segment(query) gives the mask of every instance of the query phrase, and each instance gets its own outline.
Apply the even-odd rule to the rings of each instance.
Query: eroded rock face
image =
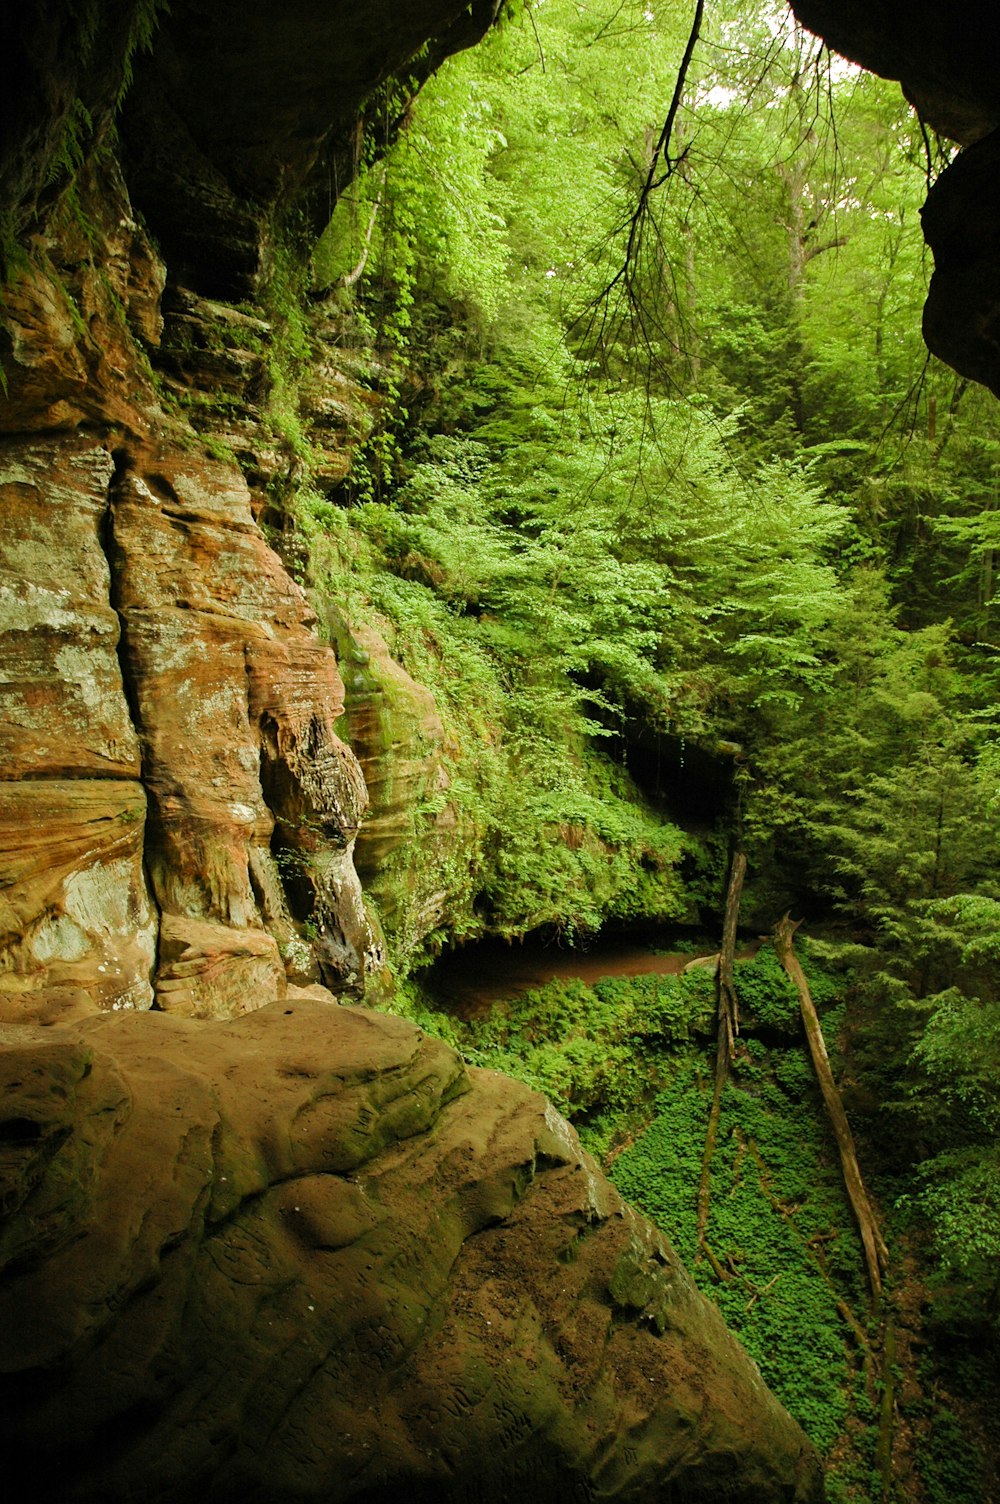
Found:
[[[21,998],[28,1007],[39,990],[66,985],[83,988],[97,1006],[113,1010],[149,1007],[153,999],[153,979],[159,926],[143,868],[146,797],[139,781],[87,778],[47,779],[0,783],[0,997]]]
[[[0,697],[0,754],[6,778],[139,778],[141,750],[124,695],[119,657],[119,618],[112,606],[110,572],[103,542],[113,462],[107,450],[84,436],[68,435],[37,442],[0,441],[0,529],[4,542],[0,573],[0,653],[4,666]]]
[[[358,995],[382,959],[367,919],[352,855],[367,797],[359,764],[334,730],[344,699],[334,654],[318,641],[291,549],[281,562],[257,525],[282,526],[270,496],[287,483],[297,461],[267,418],[274,327],[262,310],[213,300],[205,294],[256,295],[272,273],[275,237],[310,217],[316,192],[325,218],[353,169],[366,116],[390,139],[406,99],[444,56],[479,39],[496,17],[494,0],[386,0],[363,14],[343,0],[297,0],[292,4],[127,0],[101,11],[59,0],[0,19],[5,110],[0,125],[1,399],[0,406],[0,645],[7,668],[0,691],[0,883],[17,888],[1,913],[0,990],[23,997],[63,984],[85,986],[103,1007],[156,1006],[200,1019],[236,1015],[302,984]],[[338,485],[377,400],[323,360],[302,384],[302,415],[314,431],[315,485]],[[145,210],[170,266],[162,260],[133,201]]]
[[[116,1009],[156,1005],[194,1017],[234,1016],[284,994],[287,979],[360,995],[371,941],[352,848],[367,801],[360,766],[333,729],[343,707],[343,688],[332,651],[318,640],[306,596],[265,541],[246,480],[234,460],[211,457],[149,365],[163,331],[159,309],[166,274],[134,216],[113,158],[87,166],[5,288],[1,348],[5,390],[0,406],[0,874],[0,992],[26,998],[55,985],[83,986],[101,1006]],[[305,923],[314,937],[311,946],[297,932]]]
[[[809,1501],[822,1497],[817,1457],[657,1233],[625,1206],[544,1099],[492,1072],[468,1072],[452,1052],[401,1019],[298,1001],[272,1005],[237,1021],[210,1025],[149,1013],[8,1030],[0,1056],[6,1119],[0,1128],[6,1221],[0,1241],[0,1367],[4,1375],[0,1436],[30,1470],[33,1498],[44,1501],[287,1501],[579,1499]]]
[[[358,763],[333,730],[344,698],[334,656],[316,637],[307,598],[263,540],[240,471],[180,447],[177,434],[153,444],[128,434],[109,439],[80,426],[59,433],[0,443],[0,518],[5,540],[0,586],[0,646],[6,667],[1,695],[0,878],[12,889],[0,935],[0,988],[20,992],[73,978],[109,1006],[148,1006],[155,992],[163,1005],[205,1018],[246,1009],[283,992],[284,979],[276,905],[265,901],[263,874],[275,846],[296,862],[298,915],[316,928],[320,974],[339,990],[362,991],[368,933],[351,851],[367,798]],[[159,978],[154,970],[158,915],[171,920]]]
[[[107,450],[84,436],[71,434],[56,438],[0,442],[0,534],[4,538],[0,578],[0,768],[0,991],[25,994],[41,985],[86,984],[102,1007],[149,1007],[158,927],[143,866],[146,807],[139,740],[126,702],[119,656],[119,619],[111,604],[111,575],[103,543],[113,462]]]
[[[322,230],[337,194],[353,175],[361,121],[367,113],[388,139],[398,129],[407,94],[414,92],[444,57],[481,39],[496,18],[499,0],[374,0],[360,9],[352,0],[288,0],[279,7],[267,0],[175,0],[161,21],[153,54],[136,60],[136,84],[126,102],[122,129],[132,190],[182,279],[209,294],[237,299],[253,291],[268,268],[273,226],[294,206]],[[400,77],[406,84],[397,98],[387,86]]]
[[[334,654],[317,640],[305,594],[286,572],[254,523],[247,486],[234,467],[202,458],[194,464],[170,449],[122,470],[111,507],[117,607],[124,624],[124,652],[131,669],[154,835],[149,866],[161,910],[246,931],[261,925],[260,894],[253,889],[251,853],[269,851],[273,839],[299,863],[306,917],[317,925],[327,980],[361,992],[366,938],[360,890],[351,862],[352,846],[367,800],[360,768],[332,728],[344,702]]]
[[[473,848],[473,831],[462,829],[458,812],[448,795],[450,781],[444,752],[458,753],[452,737],[450,745],[432,693],[395,661],[384,638],[370,626],[350,624],[339,614],[333,627],[345,679],[346,718],[352,747],[363,769],[371,805],[358,840],[355,860],[366,891],[374,897],[387,930],[393,932],[394,954],[402,959],[427,935],[455,918],[461,902],[454,890],[459,884],[441,881],[443,858]],[[392,861],[408,848],[420,850],[420,861]]]
[[[946,6],[922,0],[795,0],[792,6],[801,21],[845,55],[883,76],[900,79],[907,96],[931,126],[967,147],[936,181],[923,212],[924,233],[936,260],[924,318],[924,334],[930,349],[962,374],[983,383],[1000,396],[1000,32],[993,0],[966,0]]]

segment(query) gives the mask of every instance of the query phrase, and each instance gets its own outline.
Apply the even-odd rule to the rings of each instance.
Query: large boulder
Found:
[[[54,996],[40,1024],[7,1026],[0,1058],[5,1117],[0,1132],[5,1221],[0,1239],[1,1438],[38,1504],[216,1501],[464,1500],[811,1501],[823,1495],[817,1456],[657,1232],[625,1205],[545,1099],[493,1072],[467,1071],[455,1053],[403,1020],[330,1004],[289,1001],[214,1025],[153,1013],[91,1016]]]

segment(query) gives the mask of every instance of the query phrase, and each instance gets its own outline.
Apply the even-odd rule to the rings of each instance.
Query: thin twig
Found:
[[[526,6],[527,12],[537,45],[541,67],[543,75],[547,73],[546,63],[544,51],[535,20],[533,8],[530,4]]]

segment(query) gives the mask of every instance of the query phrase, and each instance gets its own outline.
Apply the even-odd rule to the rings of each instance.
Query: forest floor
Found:
[[[765,1378],[826,1454],[831,1504],[999,1504],[996,1384],[985,1375],[986,1357],[941,1334],[940,1292],[932,1288],[919,1242],[894,1207],[899,1187],[874,1177],[893,1251],[884,1306],[894,1334],[894,1351],[882,1353],[887,1324],[867,1314],[863,1259],[789,983],[761,937],[742,936],[737,981],[747,1016],[723,1102],[723,1120],[712,1173],[710,1240],[719,1257],[721,1284],[699,1258],[691,1184],[697,1184],[712,1077],[712,939],[687,934],[663,938],[685,948],[659,951],[635,935],[607,936],[583,952],[533,940],[517,947],[488,941],[447,956],[420,980],[423,1001],[446,1033],[471,1061],[507,1071],[546,1092],[570,1119],[626,1195],[661,1226],[763,1369]],[[804,956],[839,1072],[843,1074],[843,977],[825,971],[806,943]],[[885,1368],[891,1379],[892,1428],[889,1484],[880,1462]],[[860,1159],[869,1162],[876,1150],[861,1137]],[[845,1307],[855,1316],[854,1335],[843,1318]]]

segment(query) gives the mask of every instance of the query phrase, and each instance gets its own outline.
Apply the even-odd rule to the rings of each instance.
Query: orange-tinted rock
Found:
[[[0,1370],[6,1377],[0,1439],[28,1470],[37,1504],[122,1504],[136,1497],[187,1504],[211,1500],[324,1501],[411,1499],[500,1503],[523,1498],[809,1504],[823,1496],[817,1457],[660,1235],[622,1203],[568,1127],[538,1095],[491,1072],[467,1072],[453,1052],[400,1019],[297,999],[222,1025],[155,1015],[98,1018],[21,1036],[0,1053],[9,1124],[0,1169],[9,1215],[0,1242]]]
[[[352,845],[367,798],[357,761],[333,731],[344,700],[334,654],[316,638],[307,598],[267,546],[252,517],[249,493],[238,471],[224,463],[166,455],[139,455],[116,484],[112,511],[117,605],[124,624],[124,647],[142,742],[152,830],[149,865],[159,904],[165,912],[231,926],[238,932],[264,927],[250,872],[252,850],[267,847],[277,821],[277,842],[296,862],[298,917],[315,924],[325,977],[361,991],[367,938],[360,889],[351,860]]]
[[[0,688],[0,774],[7,779],[142,778],[151,803],[146,843],[131,853],[141,885],[144,860],[163,913],[232,927],[232,945],[214,944],[202,958],[205,977],[195,984],[197,946],[185,965],[185,1009],[215,1017],[225,996],[236,1010],[281,994],[284,977],[249,870],[251,851],[267,852],[277,818],[279,843],[298,862],[298,919],[312,922],[325,980],[362,991],[368,931],[351,851],[367,795],[357,762],[333,730],[344,699],[333,653],[315,637],[311,608],[254,523],[246,484],[235,467],[178,451],[119,446],[115,455],[85,431],[0,445],[0,515],[5,541],[0,587],[0,635],[6,668]],[[97,968],[110,963],[101,944],[88,955],[76,938],[71,977],[93,987],[102,1005],[130,992],[148,1004],[151,944],[144,940],[133,953],[140,969],[115,989]],[[135,876],[129,868],[117,900],[123,912],[135,912]],[[19,951],[18,975],[35,975],[45,951]],[[65,979],[71,959],[64,946],[52,953],[53,980]],[[256,932],[261,964],[246,969],[247,932]],[[24,795],[26,817],[43,819],[37,793]],[[21,906],[24,925],[37,922],[31,888]],[[165,974],[162,998],[176,998],[178,977]],[[230,983],[218,980],[227,955],[233,974]],[[295,937],[288,914],[277,939]],[[144,908],[143,932],[156,924]]]
[[[154,346],[160,336],[159,300],[166,272],[132,213],[127,194],[112,154],[104,153],[79,171],[73,197],[64,198],[52,215],[27,264],[16,264],[0,305],[0,342],[6,390],[0,395],[0,433],[71,430],[84,424],[117,426],[133,432],[172,426],[161,412],[147,361],[136,357],[135,336]]]
[[[262,930],[239,930],[229,926],[164,914],[160,934],[159,963],[156,980],[156,1006],[163,1011],[199,1019],[231,1019],[261,1006],[261,1000],[282,999],[286,990],[285,972],[276,940]]]
[[[125,696],[118,656],[119,620],[110,603],[110,574],[102,543],[113,463],[108,452],[91,438],[69,436],[24,444],[0,442],[0,664],[0,775],[4,777],[138,777],[139,749]]]
[[[140,783],[106,779],[46,779],[0,783],[0,994],[31,1004],[36,993],[65,985],[84,988],[96,1006],[117,1010],[149,1007],[153,998],[151,980],[157,944],[157,917],[151,906],[143,869],[145,797]]]
[[[248,487],[236,465],[209,458],[182,419],[164,412],[136,338],[153,347],[159,338],[163,272],[130,210],[111,157],[80,174],[73,203],[63,202],[8,290],[3,308],[5,401],[0,406],[0,427],[35,434],[0,444],[0,523],[5,541],[0,574],[0,779],[141,778],[149,799],[149,819],[134,861],[148,872],[158,908],[170,918],[230,928],[231,938],[186,948],[181,977],[172,968],[161,977],[161,998],[199,1015],[258,1005],[283,993],[279,943],[297,980],[362,991],[369,934],[351,852],[366,798],[358,763],[333,730],[344,700],[334,655],[317,638],[307,600],[257,528]],[[116,992],[106,984],[102,944],[92,948],[92,970],[78,942],[70,979],[91,988],[103,1007],[133,986],[148,1004],[150,945],[145,939],[132,956],[138,969]],[[272,840],[289,859],[291,901],[266,901],[259,879]],[[46,986],[36,953],[21,949],[16,972]],[[257,337],[267,326],[233,310],[232,325]],[[134,904],[132,871],[119,892],[119,907]],[[50,982],[62,984],[70,960],[59,953]],[[315,938],[309,945],[295,928],[307,921]],[[102,239],[99,263],[88,235]],[[146,909],[143,933],[157,922]],[[36,923],[28,900],[23,922]]]

